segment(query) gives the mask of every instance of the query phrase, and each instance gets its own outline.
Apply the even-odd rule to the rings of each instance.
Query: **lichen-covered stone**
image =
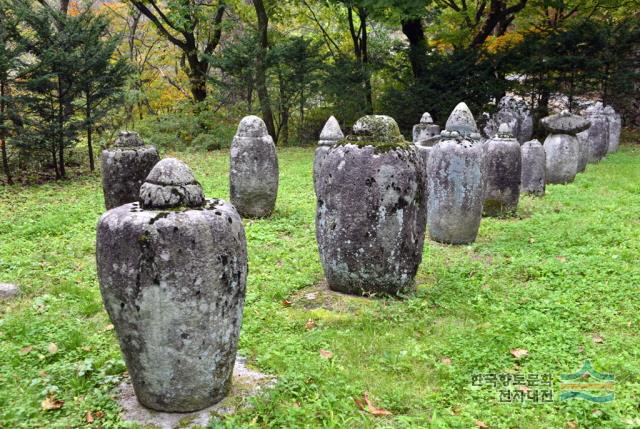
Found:
[[[588,129],[588,138],[587,136],[589,150],[588,163],[596,163],[606,156],[609,145],[609,123],[607,115],[606,116],[601,102],[597,102],[587,108],[585,114],[591,125]]]
[[[485,187],[484,166],[484,151],[473,116],[465,103],[459,103],[447,121],[447,129],[442,132],[439,142],[431,149],[427,164],[428,186],[428,224],[430,236],[433,240],[445,243],[460,244],[473,242],[477,235],[481,219]]]
[[[541,120],[541,124],[552,134],[563,134],[574,135],[589,128],[592,124],[588,120],[578,115],[572,114],[565,110],[560,113],[551,115],[546,117]]]
[[[345,137],[340,127],[338,122],[334,116],[330,116],[330,117],[325,124],[319,136],[318,146],[316,147],[313,166],[313,175],[314,187],[317,180],[317,176],[320,165],[330,148]]]
[[[563,134],[551,134],[545,139],[544,146],[546,157],[546,182],[550,184],[564,184],[572,182],[577,174],[579,154],[579,143],[578,139],[575,135]]]
[[[370,146],[374,148],[377,153],[399,148],[409,148],[409,144],[402,135],[397,124],[393,118],[383,115],[367,115],[360,118],[353,126],[352,133],[337,143],[341,145],[355,145],[361,147]]]
[[[199,207],[187,207],[186,202],[168,209],[158,209],[155,204],[165,205],[165,199],[152,197],[145,209],[138,203],[129,203],[110,210],[101,217],[97,229],[97,263],[100,288],[105,307],[114,326],[138,400],[146,407],[166,412],[190,412],[208,407],[222,399],[229,391],[242,319],[247,270],[246,240],[240,217],[231,205],[221,200],[203,200]],[[178,189],[193,177],[184,164],[169,162],[149,174],[159,186]]]
[[[524,143],[521,147],[522,162],[521,181],[521,192],[532,195],[541,196],[545,194],[545,185],[546,181],[545,177],[546,155],[545,151],[541,143],[536,139]]]
[[[577,173],[585,172],[589,157],[589,152],[588,129],[575,134],[578,139],[578,158]]]
[[[430,139],[440,134],[440,127],[433,122],[431,115],[426,111],[422,116],[420,123],[414,125],[412,132],[413,140],[413,144]]]
[[[483,129],[483,133],[487,138],[491,138],[496,135],[500,124],[505,123],[510,127],[515,138],[521,143],[528,141],[533,134],[533,116],[527,104],[524,100],[508,95],[500,99],[495,113],[488,116]]]
[[[200,207],[204,202],[204,195],[201,186],[196,180],[189,167],[181,161],[174,158],[166,158],[156,164],[140,188],[140,202],[143,208],[156,209],[171,208],[183,206],[188,207]]]
[[[620,114],[616,112],[612,106],[606,106],[604,109],[604,113],[607,117],[609,122],[609,138],[608,153],[612,153],[617,151],[619,147],[620,138],[622,126],[622,119]]]
[[[354,125],[354,135],[329,149],[318,171],[316,187],[317,194],[316,233],[321,261],[329,287],[334,290],[355,294],[399,294],[413,289],[416,271],[421,261],[426,217],[424,191],[424,177],[419,156],[414,148],[397,140],[398,127],[391,117],[364,117]],[[381,143],[398,145],[381,151],[379,146],[347,143],[353,141],[362,143],[366,140],[381,139]]]
[[[123,131],[119,135],[112,147],[102,151],[101,162],[102,181],[105,204],[107,210],[129,202],[137,201],[140,188],[149,172],[160,159],[159,154],[154,146],[145,146],[137,133],[133,132]]]
[[[518,140],[514,138],[510,127],[504,122],[500,127],[496,136],[485,143],[486,189],[483,210],[484,216],[501,216],[513,214],[517,209],[519,199],[521,178],[521,149]]]
[[[8,300],[20,294],[20,289],[18,285],[7,283],[0,283],[0,301],[4,300]]]
[[[230,167],[230,188],[231,202],[243,217],[253,217],[257,218],[269,216],[274,210],[277,197],[279,174],[277,155],[275,145],[271,136],[269,136],[265,124],[259,117],[251,115],[243,118],[239,125],[231,146]]]

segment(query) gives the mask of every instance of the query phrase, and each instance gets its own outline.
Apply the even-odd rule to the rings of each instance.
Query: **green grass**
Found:
[[[250,261],[248,288],[240,350],[255,367],[279,377],[276,387],[253,402],[253,407],[215,424],[230,427],[396,427],[471,428],[480,420],[493,428],[560,428],[572,426],[625,428],[640,427],[640,287],[640,146],[628,144],[598,165],[592,165],[569,186],[549,186],[545,198],[523,197],[516,220],[484,219],[476,244],[454,248],[426,241],[416,294],[404,300],[370,300],[329,293],[317,285],[322,279],[314,233],[314,199],[311,174],[313,149],[280,150],[281,182],[276,212],[273,218],[246,222]],[[125,369],[115,337],[102,306],[96,278],[94,255],[96,221],[104,208],[98,175],[31,187],[0,188],[0,282],[20,283],[24,292],[20,299],[0,304],[0,428],[53,428],[86,427],[85,413],[105,412],[90,427],[123,427],[113,395]],[[549,373],[557,376],[578,370],[585,359],[590,359],[598,370],[616,375],[616,400],[605,405],[577,400],[537,404],[503,404],[494,388],[472,386],[471,377],[477,373]],[[226,151],[206,154],[174,153],[191,165],[209,197],[228,198],[228,159]],[[380,418],[359,410],[354,400],[368,392],[374,404],[394,413]],[[43,411],[40,403],[50,393],[65,403],[60,410]],[[528,355],[517,361],[509,352],[516,348],[528,349]],[[329,361],[318,354],[321,348],[333,352]],[[49,353],[48,344],[56,343],[59,352]],[[305,328],[308,319],[315,320],[315,329]]]

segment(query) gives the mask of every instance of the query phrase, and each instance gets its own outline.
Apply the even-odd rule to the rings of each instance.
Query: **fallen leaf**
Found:
[[[490,427],[484,422],[480,420],[476,420],[475,423],[475,425],[479,428],[481,428],[485,429]]]
[[[54,354],[58,352],[58,346],[54,343],[50,343],[47,348],[47,349],[50,354]]]
[[[104,331],[110,331],[114,329],[114,325],[113,324],[109,324],[104,327]]]
[[[291,306],[291,302],[289,300],[285,299],[281,302],[282,306],[287,307]]]
[[[567,259],[565,256],[556,256],[556,259],[561,262],[564,263],[568,260]]]
[[[371,400],[370,400],[367,392],[364,391],[363,400],[357,398],[353,398],[359,408],[375,416],[384,416],[393,415],[390,411],[374,406]]]
[[[320,349],[319,353],[322,358],[326,359],[330,359],[333,357],[333,353],[330,351],[322,349]]]
[[[48,373],[45,371],[41,371],[37,374],[41,377],[44,378],[48,376]]]
[[[567,427],[571,429],[575,429],[579,427],[575,421],[568,421],[567,423]]]
[[[94,418],[91,412],[90,411],[86,413],[85,418],[86,422],[89,423],[93,423],[94,419]]]
[[[631,327],[632,326],[632,322],[630,321],[628,322],[627,323],[627,327]]]
[[[104,417],[105,413],[103,411],[99,410],[95,412],[95,418],[101,419],[100,418]]]
[[[532,237],[529,238],[529,243],[531,244],[535,243],[535,239]]]
[[[603,337],[598,334],[594,334],[592,337],[594,343],[601,344],[605,341],[604,340]]]
[[[523,357],[528,355],[528,350],[526,349],[511,349],[510,352],[516,359],[519,359]]]
[[[529,386],[521,385],[519,387],[518,385],[518,390],[524,393],[528,393],[530,390]]]
[[[598,409],[594,409],[591,414],[595,417],[600,417],[604,414],[603,413],[602,411]]]
[[[451,365],[452,363],[452,362],[451,358],[447,357],[443,357],[441,360],[441,363],[445,365]]]
[[[583,353],[585,349],[584,346],[583,347],[582,345],[578,347],[578,351],[579,353]]]
[[[312,319],[308,319],[305,325],[305,328],[308,330],[314,329],[316,326],[316,324],[314,320]]]
[[[62,408],[64,401],[56,399],[54,396],[47,396],[41,403],[41,405],[42,409],[46,411],[51,410],[56,410]]]
[[[30,345],[28,346],[23,347],[20,351],[21,354],[27,354],[31,352],[33,348],[34,347]]]

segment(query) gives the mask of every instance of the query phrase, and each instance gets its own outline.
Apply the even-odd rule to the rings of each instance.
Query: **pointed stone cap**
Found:
[[[553,134],[565,134],[574,135],[589,128],[592,125],[590,121],[580,116],[570,113],[565,109],[561,113],[548,116],[540,120],[543,127]]]
[[[237,129],[236,137],[264,137],[268,136],[268,131],[266,125],[262,119],[257,116],[253,115],[249,115],[244,117],[240,122]]]
[[[340,127],[338,122],[334,116],[330,116],[330,117],[325,124],[320,134],[318,145],[323,146],[332,146],[336,142],[344,138],[344,135]]]
[[[139,200],[143,209],[160,209],[184,207],[200,207],[204,205],[205,201],[203,191],[201,186],[196,180],[190,168],[183,162],[174,158],[167,158],[158,162],[150,172],[140,189]]]
[[[509,124],[503,122],[500,125],[497,133],[497,137],[502,139],[506,139],[513,138],[513,135],[512,130]]]
[[[460,102],[451,113],[446,123],[446,131],[453,132],[457,132],[460,136],[469,137],[473,134],[478,134],[478,128],[472,113],[465,102]]]
[[[140,147],[144,146],[144,142],[137,132],[129,131],[120,131],[117,138],[114,142],[114,146],[119,148],[130,147]]]
[[[420,123],[427,124],[433,124],[433,120],[429,112],[425,112],[422,116],[420,122]]]

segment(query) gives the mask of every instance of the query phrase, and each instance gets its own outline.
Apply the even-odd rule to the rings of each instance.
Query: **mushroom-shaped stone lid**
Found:
[[[158,162],[151,171],[140,188],[139,199],[143,209],[160,209],[186,207],[200,207],[204,205],[205,201],[203,191],[201,186],[196,180],[190,168],[183,162],[174,158],[167,158]]]
[[[401,147],[405,148],[409,146],[402,135],[396,122],[392,117],[384,115],[367,115],[360,118],[353,126],[351,134],[341,141],[341,143],[349,143],[357,145],[361,147],[368,146],[372,146],[379,150],[397,148]]]
[[[479,138],[478,128],[472,113],[465,102],[460,102],[451,113],[446,123],[446,131],[452,132],[456,132],[463,137]]]
[[[433,124],[433,120],[429,112],[425,112],[422,116],[420,122],[420,123],[427,124]]]
[[[330,117],[325,124],[320,134],[319,145],[332,145],[339,140],[343,139],[344,135],[340,127],[338,122],[334,116],[330,116]]]
[[[497,133],[497,137],[503,139],[508,139],[513,138],[513,135],[512,130],[509,124],[503,122],[500,125]]]
[[[542,119],[541,118],[541,123],[550,133],[557,134],[567,134],[574,135],[589,128],[592,125],[590,121],[580,116],[570,113],[564,109],[561,113],[548,116]]]
[[[244,117],[240,122],[237,129],[236,137],[264,137],[268,136],[268,131],[266,126],[263,120],[257,116],[253,115],[249,115]]]
[[[123,147],[141,147],[145,145],[143,141],[137,132],[129,131],[120,131],[117,138],[114,142],[114,146],[122,148]]]

